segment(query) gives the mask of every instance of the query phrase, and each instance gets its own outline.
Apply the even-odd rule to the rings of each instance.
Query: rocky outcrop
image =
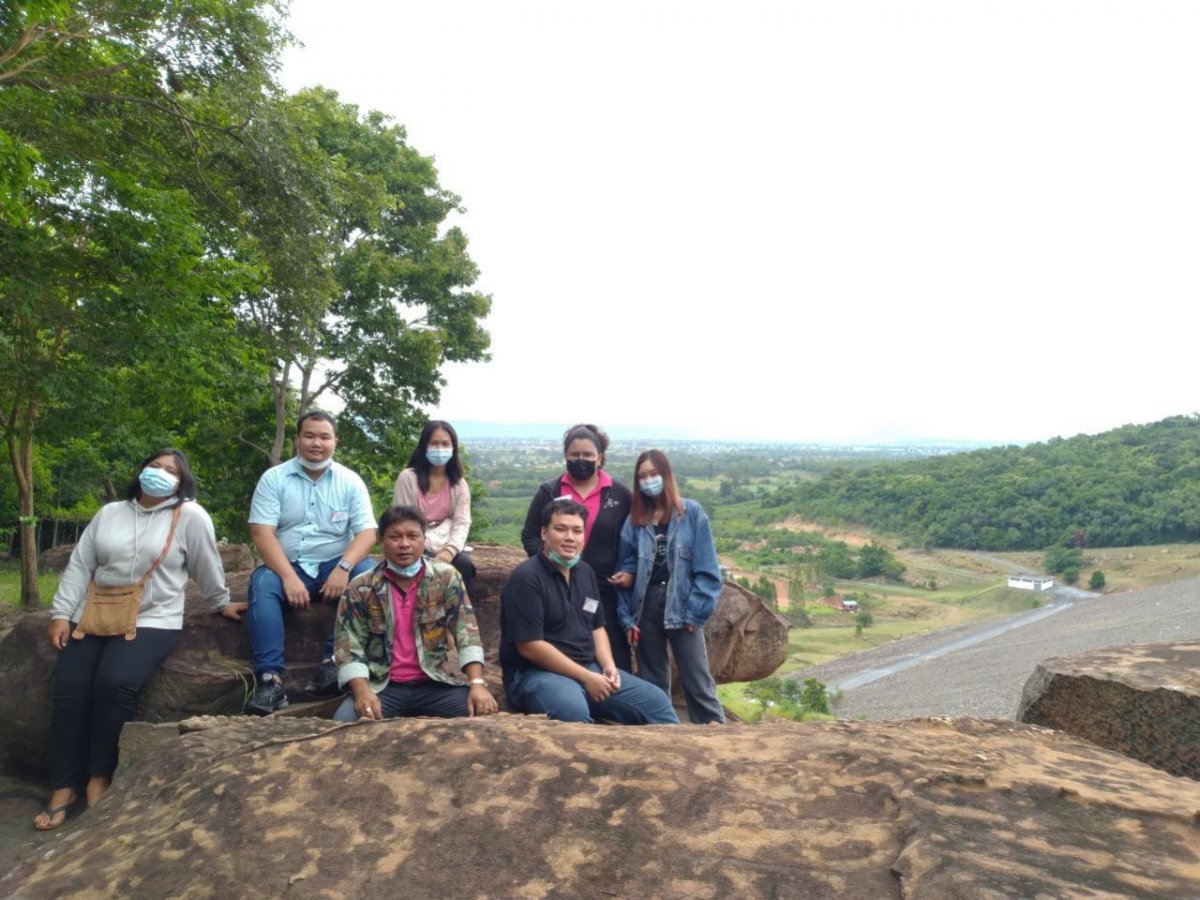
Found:
[[[252,681],[252,652],[245,628],[209,612],[191,584],[185,625],[179,647],[150,679],[140,695],[136,720],[154,723],[176,721],[196,715],[238,714]],[[0,730],[0,749],[23,764],[44,768],[50,733],[51,683],[55,655],[44,639],[49,613],[27,615],[0,644],[0,682],[10,687],[0,697],[0,721],[9,726]],[[706,628],[710,659],[718,681],[753,680],[770,674],[786,657],[787,625],[750,592],[727,583],[716,612]],[[285,658],[290,668],[283,674],[290,701],[297,704],[318,700],[303,690],[322,655],[324,638],[332,628],[335,605],[318,602],[306,609],[289,611],[285,636]],[[474,550],[478,571],[474,600],[484,643],[489,655],[488,685],[502,702],[504,698],[496,662],[499,644],[499,594],[512,567],[526,558],[523,551],[483,544]],[[249,570],[227,572],[227,582],[234,600],[245,599]]]
[[[252,570],[256,562],[253,552],[247,544],[235,544],[223,543],[218,546],[222,564],[227,572]],[[75,545],[74,543],[56,545],[42,552],[38,560],[39,570],[46,572],[64,572]]]
[[[833,898],[1189,897],[1200,896],[1200,787],[1060,733],[1001,721],[924,719],[905,722],[784,723],[768,726],[609,728],[502,715],[474,720],[398,720],[333,727],[318,720],[208,720],[150,752],[94,807],[9,860],[0,895],[30,900],[71,895],[138,897],[296,896],[516,897]]]
[[[1063,731],[1177,775],[1200,780],[1200,641],[1146,644],[1104,649],[1041,662],[1025,685],[1016,719]]]

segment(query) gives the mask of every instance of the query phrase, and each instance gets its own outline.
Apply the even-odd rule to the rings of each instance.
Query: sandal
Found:
[[[53,808],[45,807],[39,815],[45,814],[50,822],[45,825],[39,825],[35,818],[32,826],[39,831],[49,831],[54,830],[60,827],[65,823],[69,809],[75,805],[78,800],[77,796],[66,803]],[[61,814],[61,819],[57,817]]]

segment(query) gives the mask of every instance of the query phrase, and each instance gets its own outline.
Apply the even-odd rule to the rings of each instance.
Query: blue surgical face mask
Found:
[[[570,570],[582,559],[579,553],[569,559],[565,559],[552,549],[548,551],[548,556],[551,561],[557,565]]]
[[[396,575],[403,578],[408,578],[415,577],[419,572],[423,564],[423,560],[419,558],[407,567],[401,567],[389,560],[386,561],[387,568]]]
[[[160,468],[146,467],[139,474],[138,479],[142,492],[153,498],[165,498],[171,496],[176,490],[179,484],[178,479],[170,473]]]
[[[664,484],[662,476],[656,476],[640,479],[638,483],[640,491],[646,496],[655,497],[661,494],[663,490]]]
[[[451,448],[427,447],[426,454],[426,458],[431,465],[438,466],[444,466],[452,459],[454,450]]]

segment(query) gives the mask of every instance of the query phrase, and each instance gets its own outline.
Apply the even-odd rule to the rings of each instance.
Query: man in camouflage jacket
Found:
[[[472,715],[496,712],[496,705],[482,678],[484,653],[474,612],[458,571],[452,565],[424,558],[424,519],[413,507],[392,507],[380,518],[380,532],[385,561],[350,582],[341,599],[336,617],[334,659],[338,669],[338,684],[351,692],[335,717],[349,722],[359,717],[378,718],[406,715]],[[414,642],[416,649],[399,681],[394,648],[409,646]],[[410,617],[413,642],[406,645],[396,635],[398,617]],[[415,574],[400,574],[404,568],[417,570]]]

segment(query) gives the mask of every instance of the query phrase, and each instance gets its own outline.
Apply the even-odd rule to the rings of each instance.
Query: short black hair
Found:
[[[178,478],[179,484],[176,496],[180,502],[187,500],[194,500],[196,496],[196,483],[188,462],[182,452],[176,449],[167,447],[157,450],[146,457],[138,464],[126,492],[127,500],[137,500],[142,491],[139,479],[140,474],[149,464],[160,456],[169,455],[173,456],[178,470]]]
[[[550,501],[543,507],[541,515],[541,528],[548,528],[554,515],[559,514],[577,515],[581,517],[586,525],[588,518],[588,510],[584,505],[568,497],[560,497]]]
[[[424,515],[415,507],[404,505],[395,505],[386,510],[380,517],[378,523],[378,534],[381,539],[389,525],[401,522],[410,521],[418,523],[424,533],[427,524]]]
[[[446,477],[451,486],[457,485],[464,475],[459,457],[459,444],[456,432],[451,424],[443,420],[430,420],[423,429],[417,444],[407,464],[416,473],[419,487],[422,493],[427,493],[429,489],[429,474],[431,465],[426,456],[428,445],[434,431],[441,429],[447,432],[452,442],[453,455],[445,466]]]
[[[299,417],[296,424],[296,433],[299,434],[305,422],[312,419],[329,423],[332,427],[336,437],[337,431],[337,423],[333,416],[328,413],[317,410],[310,410]]]

